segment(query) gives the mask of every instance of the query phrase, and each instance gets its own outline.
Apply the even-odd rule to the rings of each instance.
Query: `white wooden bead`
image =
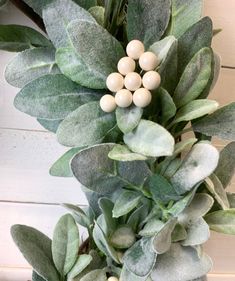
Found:
[[[125,76],[126,75],[131,72],[134,72],[135,70],[136,64],[135,62],[132,58],[128,57],[123,57],[118,63],[118,70],[121,74]]]
[[[116,277],[110,277],[109,276],[108,281],[118,281],[120,280]]]
[[[138,107],[139,107],[143,108],[147,106],[151,103],[152,97],[151,92],[148,90],[144,88],[139,88],[141,89],[136,90],[134,94],[133,95],[133,103]]]
[[[142,79],[143,85],[146,89],[150,90],[154,90],[158,88],[161,82],[161,77],[158,72],[154,71],[149,71],[145,73]]]
[[[116,108],[117,104],[116,106],[115,98],[111,95],[107,94],[103,96],[100,100],[100,106],[103,111],[108,113],[113,112]]]
[[[134,91],[140,88],[142,83],[142,79],[140,75],[139,74],[135,72],[130,72],[132,73],[128,73],[125,78],[124,83],[125,86],[128,90],[133,91]]]
[[[132,94],[129,90],[125,89],[121,89],[123,90],[118,91],[115,96],[115,101],[117,105],[118,106],[124,108],[129,107],[132,103],[133,98]]]
[[[148,71],[155,70],[157,66],[158,66],[160,62],[156,55],[154,53],[150,52],[146,52],[142,54],[139,60],[139,64],[142,69],[146,71]]]
[[[131,58],[135,60],[138,60],[142,54],[143,54],[145,50],[144,45],[141,41],[137,40],[133,40],[129,42],[126,49],[127,55]]]
[[[119,73],[112,73],[107,77],[106,84],[108,88],[111,92],[116,92],[123,88],[124,84],[124,80],[123,76]]]

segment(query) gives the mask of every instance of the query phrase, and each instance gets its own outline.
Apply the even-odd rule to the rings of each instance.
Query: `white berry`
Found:
[[[124,108],[129,107],[132,103],[133,98],[132,94],[129,90],[125,89],[121,89],[123,90],[118,91],[115,96],[115,101],[117,105],[118,106]]]
[[[112,73],[107,77],[106,84],[108,88],[111,92],[116,92],[123,88],[124,84],[124,80],[123,76],[119,73]]]
[[[103,96],[100,100],[100,106],[103,111],[108,113],[113,112],[116,108],[117,104],[116,106],[115,98],[111,95],[107,94]]]
[[[126,75],[131,72],[134,72],[135,70],[136,64],[135,62],[132,58],[128,57],[123,57],[118,63],[118,70],[121,74],[125,76]]]
[[[145,73],[142,79],[143,83],[143,85],[146,89],[150,90],[154,90],[158,88],[161,82],[161,78],[158,72],[154,71],[149,71]]]
[[[138,60],[142,54],[143,54],[145,50],[144,46],[142,42],[138,40],[132,40],[132,42],[131,40],[127,46],[126,51],[128,56],[133,59],[136,60]]]
[[[124,83],[126,88],[131,91],[135,91],[135,90],[139,89],[142,83],[142,79],[140,75],[139,74],[135,72],[130,72],[132,73],[128,73],[125,78]]]
[[[109,276],[108,281],[119,281],[119,279],[115,277],[110,277]]]
[[[155,70],[157,66],[158,66],[160,62],[156,55],[154,53],[150,52],[146,52],[142,54],[139,60],[139,64],[142,69],[146,71],[148,71]]]
[[[150,91],[144,88],[139,88],[141,89],[136,90],[134,94],[133,95],[133,101],[136,106],[139,107],[143,108],[149,105],[152,99],[152,96]]]

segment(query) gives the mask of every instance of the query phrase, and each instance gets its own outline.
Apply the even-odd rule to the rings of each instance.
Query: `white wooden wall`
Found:
[[[57,220],[65,211],[58,204],[62,202],[68,202],[78,204],[85,204],[85,199],[75,179],[54,178],[48,175],[48,170],[51,165],[66,149],[58,144],[53,134],[47,132],[32,118],[14,109],[13,100],[18,90],[6,84],[4,77],[4,67],[15,54],[0,51],[0,180],[0,281],[25,281],[30,280],[31,272],[30,268],[16,248],[9,235],[10,226],[16,223],[27,224],[33,226],[50,235]],[[213,18],[215,28],[222,28],[223,32],[216,36],[213,43],[216,51],[221,55],[223,65],[235,67],[235,0],[205,0],[204,14]],[[212,238],[205,248],[214,260],[214,268],[209,278],[210,281],[235,281],[235,237],[212,233]],[[235,100],[235,70],[229,69],[223,69],[216,87],[213,93],[213,98],[217,99],[222,105]],[[13,7],[9,6],[0,12],[0,24],[6,24],[13,23],[34,26],[29,20]],[[235,179],[229,189],[235,191]],[[216,145],[221,148],[222,144],[217,141]]]

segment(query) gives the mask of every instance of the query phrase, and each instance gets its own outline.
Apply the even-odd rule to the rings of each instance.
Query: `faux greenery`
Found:
[[[56,134],[59,142],[71,148],[50,168],[50,173],[55,176],[68,177],[73,176],[80,182],[90,205],[83,208],[69,204],[63,204],[71,213],[64,215],[56,225],[52,240],[37,230],[23,225],[14,225],[11,230],[14,241],[33,268],[33,281],[94,281],[118,280],[109,277],[116,277],[122,281],[178,281],[203,280],[213,265],[210,259],[203,251],[202,246],[210,237],[209,229],[227,234],[235,234],[235,195],[225,191],[235,171],[235,102],[218,109],[218,103],[207,98],[218,77],[220,66],[218,57],[211,48],[213,32],[211,19],[207,17],[202,18],[202,0],[107,0],[103,1],[89,0],[48,0],[38,1],[24,0],[25,4],[32,8],[44,22],[46,33],[41,33],[28,27],[15,25],[0,26],[0,49],[19,53],[6,67],[5,78],[11,85],[21,88],[14,101],[16,108],[36,118],[42,126]],[[142,109],[133,105],[127,108],[118,108],[112,114],[101,111],[99,100],[107,92],[106,79],[109,74],[117,71],[117,63],[125,54],[126,44],[134,38],[144,42],[146,50],[154,52],[160,60],[157,70],[161,76],[161,87],[152,92],[152,103],[146,108]],[[220,152],[210,143],[214,136],[232,141]],[[85,227],[89,235],[86,241],[82,242],[77,225]],[[189,137],[184,136],[189,130],[193,134]]]

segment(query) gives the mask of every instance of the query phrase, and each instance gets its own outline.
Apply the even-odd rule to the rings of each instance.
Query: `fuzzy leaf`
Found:
[[[55,119],[57,120],[49,119],[43,119],[37,118],[37,120],[41,126],[45,128],[47,130],[51,132],[56,133],[57,130],[59,126],[63,119]]]
[[[139,124],[136,129],[132,132],[124,135],[124,141],[133,152],[139,153],[148,156],[156,157],[163,156],[167,156],[172,155],[174,147],[174,139],[170,133],[166,129],[154,122],[146,120],[141,120]]]
[[[51,45],[50,41],[40,33],[37,31],[31,28],[26,26],[16,25],[0,25],[0,49],[12,52],[19,52],[36,47],[50,47]]]
[[[118,62],[125,54],[121,44],[119,41],[110,35],[110,33],[102,27],[94,23],[87,21],[82,21],[78,20],[70,23],[67,29],[72,46],[67,48],[58,48],[56,55],[56,60],[63,74],[79,84],[89,88],[100,89],[106,88],[106,79],[109,74],[116,71]]]
[[[185,69],[181,77],[174,94],[173,99],[177,107],[183,106],[197,98],[198,98],[207,85],[211,75],[211,69],[212,53],[211,49],[207,48],[203,48],[194,56]]]
[[[68,275],[68,279],[71,280],[77,276],[79,274],[90,264],[92,260],[92,256],[90,255],[82,254],[84,255],[80,255],[70,271],[69,271]]]
[[[187,233],[185,229],[182,225],[178,224],[177,223],[172,233],[171,237],[172,243],[175,243],[186,239],[187,237]]]
[[[82,277],[80,281],[95,281],[93,280],[100,281],[107,281],[106,273],[105,270],[99,269],[92,271],[87,274],[83,277]]]
[[[128,219],[127,224],[132,227],[132,229],[136,232],[140,231],[141,225],[146,218],[148,214],[148,208],[146,208],[146,205],[142,205],[134,211],[132,212]]]
[[[111,159],[118,161],[132,161],[143,160],[147,160],[148,158],[143,155],[131,152],[126,145],[122,145],[116,144],[113,149],[109,152],[108,157]]]
[[[134,274],[126,268],[125,264],[122,268],[122,269],[120,277],[120,279],[118,280],[123,281],[152,281],[152,279],[145,277],[140,277]]]
[[[48,281],[60,281],[59,275],[54,265],[51,252],[51,240],[46,236],[42,233],[35,229],[34,228],[22,225],[14,225],[11,229],[11,234],[14,241],[24,256],[25,258],[38,274]]]
[[[116,110],[116,114],[117,124],[119,128],[124,134],[128,133],[132,131],[136,128],[140,121],[143,113],[143,109],[139,107],[134,106],[130,106],[132,107],[124,108],[118,107]]]
[[[104,26],[104,22],[105,18],[104,19],[105,13],[105,11],[104,7],[98,6],[93,6],[95,7],[91,7],[89,10],[89,13],[94,17],[96,21],[99,25]]]
[[[156,235],[164,226],[164,224],[161,220],[154,218],[150,219],[149,219],[147,223],[146,223],[144,227],[139,233],[139,235],[149,237]]]
[[[115,116],[112,112],[108,114],[102,111],[100,107],[99,102],[90,102],[81,106],[76,110],[68,115],[61,123],[57,131],[57,137],[59,142],[64,145],[72,147],[78,147],[92,145],[101,142],[104,138],[115,125]]]
[[[6,68],[5,73],[5,78],[8,83],[15,87],[22,88],[31,81],[36,79],[47,74],[54,74],[59,73],[59,70],[55,64],[55,51],[53,48],[45,47],[38,48],[28,49],[20,53],[16,56],[13,59]]]
[[[127,21],[127,26],[128,40],[130,41],[134,39],[137,39],[143,42],[147,48],[155,42],[160,40],[166,29],[169,21],[170,15],[170,0],[129,0],[128,4]]]
[[[107,198],[104,197],[99,199],[98,203],[103,215],[107,230],[107,233],[104,233],[109,235],[110,233],[114,232],[117,227],[117,220],[113,218],[112,213],[112,212],[114,208],[114,203],[110,200]]]
[[[111,236],[110,239],[111,244],[116,248],[121,249],[126,249],[132,246],[135,242],[136,241],[135,234],[130,226],[126,225],[122,225],[115,230]]]
[[[170,180],[175,189],[178,194],[182,194],[192,189],[196,185],[212,174],[216,168],[218,163],[219,157],[219,153],[215,147],[208,143],[204,142],[199,143],[195,144],[190,152],[186,157],[180,167]]]
[[[230,206],[230,208],[235,208],[235,193],[231,193],[227,192],[227,196]]]
[[[39,275],[34,271],[33,270],[32,277],[32,281],[47,281]]]

